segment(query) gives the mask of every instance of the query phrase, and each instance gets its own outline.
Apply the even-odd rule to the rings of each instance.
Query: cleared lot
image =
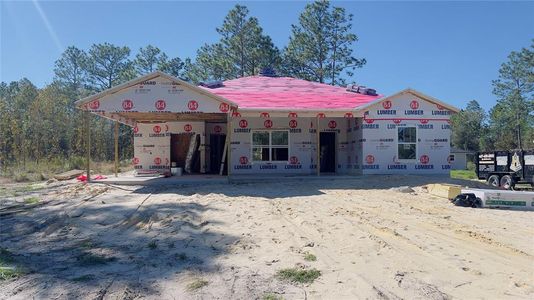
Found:
[[[534,297],[534,216],[532,212],[462,208],[453,206],[448,200],[431,196],[421,187],[426,183],[446,181],[437,177],[358,177],[358,178],[180,187],[118,187],[94,184],[89,186],[78,183],[40,185],[28,187],[9,186],[1,191],[0,238],[4,268],[14,266],[18,277],[0,281],[0,298],[15,299],[43,298],[130,299],[141,297],[152,299],[264,299],[356,299],[360,298],[407,299],[439,299],[460,298],[513,299]],[[312,283],[296,283],[280,277],[279,270],[295,268],[289,272],[318,270],[321,275]],[[415,192],[402,193],[391,187],[412,186]],[[23,206],[12,205],[25,201]]]

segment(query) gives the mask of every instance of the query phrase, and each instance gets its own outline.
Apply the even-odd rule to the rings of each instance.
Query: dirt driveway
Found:
[[[317,180],[179,187],[120,187],[97,184],[65,183],[41,184],[23,188],[19,185],[6,186],[0,193],[0,267],[14,269],[13,276],[0,281],[0,299],[133,299],[137,298],[160,299],[513,299],[533,299],[534,293],[534,212],[463,208],[452,206],[448,200],[434,197],[424,192],[423,184],[450,179],[391,176]],[[280,270],[288,269],[293,272],[314,271],[318,278],[306,284],[281,278]],[[412,186],[414,192],[404,194],[391,187]]]

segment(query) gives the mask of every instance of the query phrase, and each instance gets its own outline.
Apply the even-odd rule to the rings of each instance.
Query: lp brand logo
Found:
[[[384,109],[390,109],[392,106],[392,102],[389,100],[387,100],[383,102],[382,105]]]
[[[265,120],[264,123],[265,128],[270,128],[274,125],[273,124],[272,120]]]
[[[99,108],[100,104],[99,100],[95,100],[89,103],[89,108],[93,110],[95,110]]]
[[[159,125],[155,125],[153,128],[154,133],[159,134],[161,131],[161,127]]]
[[[290,112],[288,115],[289,118],[297,118],[298,116],[296,112]]]
[[[156,165],[160,165],[161,163],[161,158],[157,157],[155,158],[154,159],[154,164]]]
[[[323,113],[318,113],[317,116],[319,118],[324,118],[327,116]]]
[[[337,127],[337,125],[336,121],[332,120],[330,122],[329,120],[328,127],[332,129],[333,129]]]
[[[139,158],[135,157],[134,157],[132,161],[134,165],[140,164],[139,163]]]
[[[369,164],[373,164],[375,160],[374,156],[372,155],[367,155],[365,159],[366,163]]]
[[[129,99],[125,99],[124,101],[123,99],[122,106],[124,110],[131,110],[133,107],[133,101]]]
[[[262,112],[260,115],[261,118],[270,118],[270,114],[266,112]]]
[[[374,119],[365,119],[365,122],[369,124],[373,123],[374,121]]]
[[[418,101],[414,100],[410,102],[410,108],[414,110],[419,108],[419,104]]]
[[[429,156],[427,155],[422,155],[420,158],[420,163],[425,165],[429,163]]]
[[[298,164],[299,162],[298,157],[294,156],[291,156],[289,162],[290,160],[290,164]]]
[[[219,106],[219,110],[222,112],[228,112],[230,108],[230,105],[226,103],[221,103]]]
[[[291,128],[295,128],[299,125],[298,124],[297,120],[290,120],[289,123],[289,127]]]
[[[138,126],[135,126],[133,129],[133,131],[136,135],[139,131],[139,130]]]
[[[248,158],[245,156],[241,156],[239,160],[240,162],[240,164],[244,165],[248,164]]]
[[[394,118],[393,123],[397,124],[401,123],[401,120],[399,119],[395,119]]]
[[[155,102],[155,108],[160,111],[165,109],[166,107],[166,103],[165,101],[160,99]]]
[[[344,117],[347,118],[353,118],[354,117],[353,113],[349,112],[345,113]]]
[[[222,127],[218,125],[214,126],[214,132],[216,133],[220,133],[222,131]]]
[[[239,126],[242,128],[244,128],[248,127],[248,122],[245,120],[243,119],[239,121]]]
[[[192,111],[196,111],[198,109],[198,105],[199,106],[197,101],[193,100],[192,100],[188,102],[188,109]]]
[[[241,114],[239,112],[235,111],[232,112],[232,117],[241,117]]]
[[[184,129],[186,132],[190,132],[192,129],[192,125],[190,124],[186,124],[185,126],[184,124]]]
[[[427,119],[421,119],[420,122],[422,124],[426,124],[430,121]]]

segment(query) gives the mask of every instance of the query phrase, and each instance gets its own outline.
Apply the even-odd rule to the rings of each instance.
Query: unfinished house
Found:
[[[410,88],[389,96],[378,95],[369,89],[355,86],[348,88],[271,75],[246,77],[196,86],[161,72],[155,72],[78,101],[77,108],[133,127],[134,155],[132,162],[139,174],[152,172],[169,173],[172,167],[180,168],[186,174],[222,174],[226,175],[285,174],[441,174],[450,172],[450,116],[459,109]]]

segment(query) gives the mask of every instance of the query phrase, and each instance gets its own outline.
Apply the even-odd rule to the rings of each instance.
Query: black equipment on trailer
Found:
[[[534,149],[530,150],[519,150],[505,151],[483,152],[477,153],[476,160],[476,172],[478,178],[486,180],[488,184],[494,187],[500,187],[506,189],[514,189],[515,184],[526,184],[530,183],[534,188]]]

